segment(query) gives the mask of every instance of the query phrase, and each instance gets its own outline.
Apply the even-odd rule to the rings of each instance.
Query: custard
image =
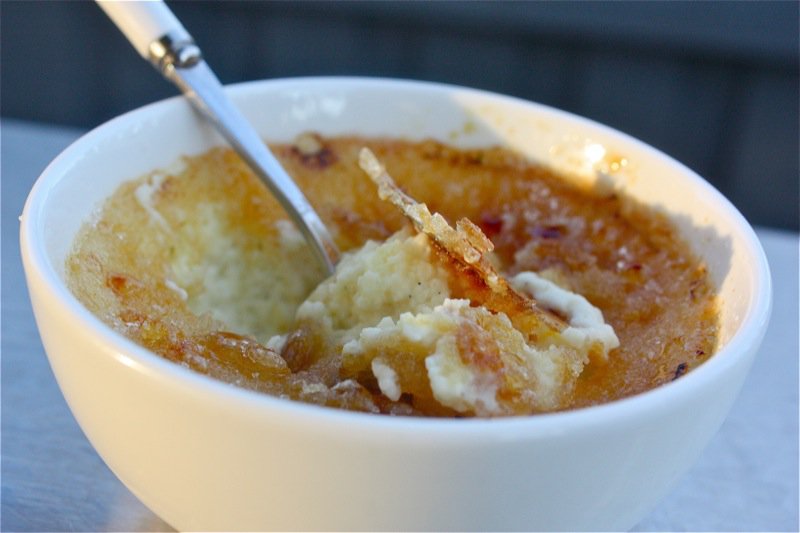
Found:
[[[273,151],[306,194],[346,255],[335,277],[324,281],[301,237],[265,188],[233,152],[222,147],[122,185],[77,236],[67,263],[68,286],[85,305],[111,327],[163,357],[194,370],[243,387],[304,402],[375,413],[428,416],[492,416],[533,414],[601,403],[639,393],[680,377],[707,359],[716,347],[718,322],[715,294],[703,264],[694,256],[666,217],[620,194],[579,185],[502,147],[461,150],[437,142],[349,137],[326,138],[310,134],[291,144],[272,145]],[[440,246],[379,195],[375,184],[359,166],[359,154],[367,145],[405,194],[452,223],[466,218],[456,229],[473,236],[482,269],[470,272],[469,257],[456,265]],[[509,294],[496,292],[485,273],[491,270]]]

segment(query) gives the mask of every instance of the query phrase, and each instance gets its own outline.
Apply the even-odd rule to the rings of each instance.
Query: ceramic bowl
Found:
[[[766,258],[751,227],[728,201],[695,173],[662,153],[626,135],[583,118],[537,104],[475,90],[429,83],[359,78],[304,78],[247,83],[229,87],[229,94],[267,141],[288,141],[310,129],[326,134],[390,135],[415,139],[430,137],[465,147],[502,143],[548,165],[587,180],[601,180],[669,214],[694,249],[707,263],[721,300],[721,342],[717,353],[700,367],[668,385],[619,401],[574,411],[521,418],[483,420],[395,418],[340,411],[278,399],[217,382],[164,360],[116,333],[87,311],[64,286],[64,260],[77,230],[119,184],[188,155],[199,154],[224,141],[179,97],[137,109],[96,128],[69,147],[44,171],[30,194],[22,219],[22,255],[38,326],[54,373],[73,414],[100,456],[131,491],[173,527],[183,530],[625,530],[636,524],[686,471],[722,423],[740,389],[766,328],[772,299]]]

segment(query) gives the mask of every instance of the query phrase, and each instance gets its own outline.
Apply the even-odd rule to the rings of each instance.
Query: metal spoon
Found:
[[[330,274],[339,258],[339,252],[326,227],[300,190],[247,121],[226,96],[218,79],[205,62],[200,51],[189,34],[168,7],[160,0],[144,2],[97,0],[98,5],[103,9],[141,55],[151,63],[163,76],[176,85],[198,111],[213,123],[218,130],[268,187],[299,228],[325,270]]]

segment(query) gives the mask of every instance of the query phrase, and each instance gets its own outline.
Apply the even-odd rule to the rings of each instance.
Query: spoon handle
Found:
[[[98,5],[106,12],[140,54],[147,59],[170,81],[176,85],[198,111],[213,123],[217,129],[268,187],[299,228],[328,274],[332,273],[340,253],[326,227],[304,195],[248,122],[226,96],[220,82],[202,58],[202,54],[180,22],[161,0],[149,2],[127,2],[108,0],[97,0]]]
[[[181,37],[180,41],[192,41],[191,37],[177,18],[162,1],[133,1],[97,0],[98,5],[112,20],[140,55],[146,59],[151,60],[150,44],[168,34]]]

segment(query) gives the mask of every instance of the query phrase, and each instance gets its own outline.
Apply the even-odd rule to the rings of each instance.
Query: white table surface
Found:
[[[37,176],[50,160],[79,135],[81,131],[4,119],[0,124],[2,203],[2,413],[1,531],[171,531],[171,527],[142,505],[114,476],[91,447],[69,411],[50,370],[33,319],[19,255],[18,220],[26,196]],[[701,457],[662,502],[634,530],[645,531],[798,531],[798,234],[761,228],[758,232],[771,266],[775,291],[772,321],[757,359],[732,412]]]

